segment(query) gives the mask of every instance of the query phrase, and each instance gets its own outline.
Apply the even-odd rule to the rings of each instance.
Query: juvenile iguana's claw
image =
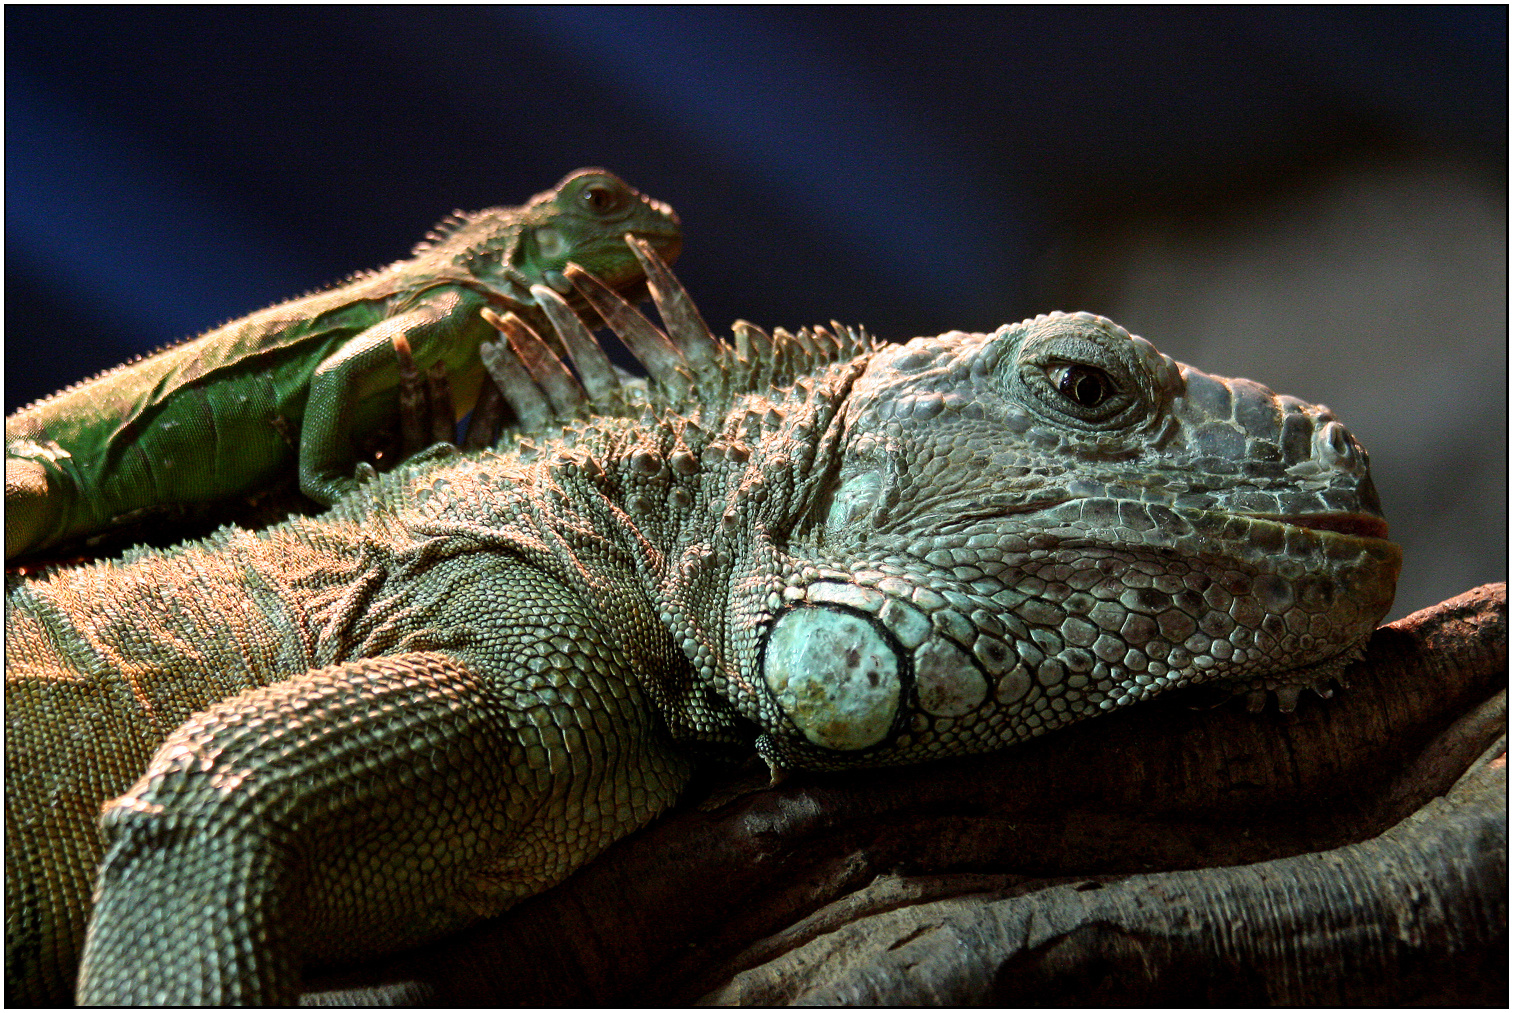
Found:
[[[333,503],[362,486],[378,478],[379,472],[371,463],[363,461],[356,464],[351,478],[330,480],[323,492],[329,498],[326,505]]]

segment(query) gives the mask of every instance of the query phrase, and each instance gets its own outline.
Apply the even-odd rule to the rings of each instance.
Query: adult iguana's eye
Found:
[[[585,189],[582,195],[582,199],[587,206],[597,213],[607,213],[619,209],[623,204],[625,195],[615,189],[603,184],[592,184]]]
[[[1117,388],[1107,374],[1097,368],[1081,364],[1065,364],[1052,367],[1049,371],[1050,378],[1059,393],[1084,409],[1093,409],[1100,406],[1117,392]]]

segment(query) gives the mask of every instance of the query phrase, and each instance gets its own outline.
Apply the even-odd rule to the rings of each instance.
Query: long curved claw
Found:
[[[684,288],[650,244],[627,232],[626,242],[643,267],[652,298],[667,329],[667,335],[688,361],[698,369],[719,361],[719,344]]]
[[[636,309],[596,277],[574,264],[569,264],[565,271],[567,277],[583,297],[603,319],[605,323],[646,368],[650,376],[665,386],[674,387],[686,382],[690,363],[673,342]]]
[[[538,306],[546,315],[558,334],[567,353],[577,367],[589,400],[599,405],[616,404],[623,400],[623,382],[607,355],[579,316],[557,292],[546,286],[536,285],[531,290]],[[567,268],[569,275],[575,266],[570,264]]]

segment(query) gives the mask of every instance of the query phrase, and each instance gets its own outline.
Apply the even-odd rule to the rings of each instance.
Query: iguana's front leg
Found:
[[[355,947],[354,923],[388,917],[405,926],[440,932],[464,919],[447,907],[466,895],[468,879],[490,850],[501,847],[528,807],[517,799],[541,793],[543,779],[519,762],[522,746],[501,734],[500,705],[476,672],[441,655],[417,654],[347,664],[239,695],[191,719],[164,743],[141,782],[107,807],[103,824],[110,842],[97,885],[98,899],[85,946],[78,997],[81,1003],[288,1002],[297,991],[300,952],[325,933]]]
[[[322,504],[329,504],[374,473],[370,465],[358,465],[353,440],[356,418],[364,403],[402,386],[396,340],[403,340],[413,353],[414,366],[423,373],[439,363],[472,379],[457,385],[458,407],[466,411],[476,393],[476,381],[483,377],[476,346],[493,332],[478,317],[477,311],[484,303],[483,297],[462,288],[440,289],[420,304],[361,332],[321,363],[313,375],[300,436],[299,471],[301,491]]]
[[[523,567],[499,587],[486,588],[485,601],[534,603],[536,618],[471,649],[414,652],[334,666],[241,694],[193,717],[166,740],[137,786],[105,808],[107,843],[79,979],[80,1003],[281,1003],[295,999],[301,964],[351,960],[418,943],[489,916],[555,883],[674,801],[692,768],[656,735],[650,707],[625,668],[627,663],[561,595],[535,595]],[[486,603],[477,609],[482,626],[495,619]]]

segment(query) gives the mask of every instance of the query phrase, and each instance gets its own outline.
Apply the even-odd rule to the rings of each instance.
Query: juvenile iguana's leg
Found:
[[[415,364],[408,341],[403,335],[394,337],[393,346],[398,362],[400,381],[398,392],[399,414],[399,458],[404,458],[425,446],[425,436],[431,429],[430,413],[431,407],[427,386]]]
[[[442,289],[419,305],[359,333],[321,363],[313,375],[300,437],[299,472],[301,492],[326,505],[371,475],[371,466],[358,468],[352,436],[358,405],[374,396],[400,386],[399,364],[394,339],[403,338],[412,350],[416,367],[423,373],[439,361],[453,367],[477,361],[477,344],[491,333],[476,315],[482,298],[459,289]]]
[[[457,417],[444,362],[437,361],[423,377],[416,365],[407,338],[395,337],[394,348],[399,368],[399,459],[402,460],[438,443],[455,443]],[[494,389],[491,383],[484,389]]]

